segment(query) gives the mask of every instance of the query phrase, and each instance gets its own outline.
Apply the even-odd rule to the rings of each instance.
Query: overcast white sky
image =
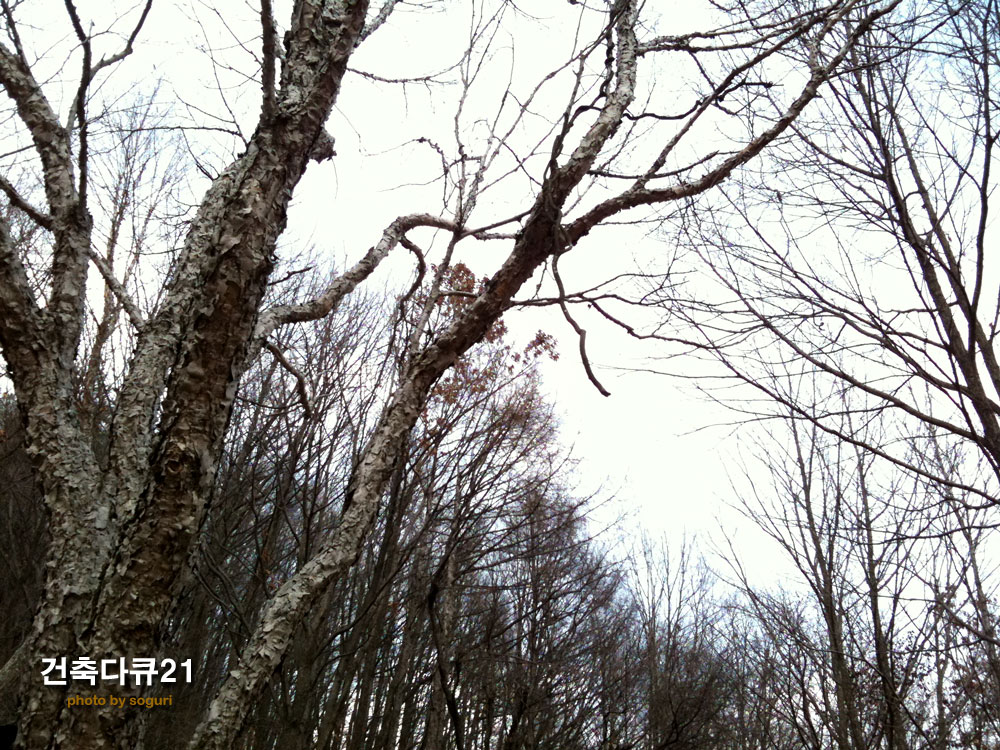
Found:
[[[746,542],[764,575],[776,564],[776,558],[760,549],[763,541],[726,503],[735,501],[729,474],[740,480],[743,471],[736,464],[738,444],[729,423],[735,416],[695,392],[695,382],[637,371],[652,366],[648,360],[666,353],[652,344],[639,344],[595,318],[580,317],[588,326],[588,348],[602,382],[613,394],[605,399],[587,379],[577,354],[577,338],[556,309],[528,309],[507,314],[507,325],[527,338],[540,327],[558,336],[560,361],[544,365],[546,384],[562,416],[564,437],[578,457],[581,489],[602,488],[618,497],[621,507],[632,509],[634,527],[665,534],[676,543],[687,533],[707,537],[715,534],[720,521]],[[418,86],[377,101],[370,96],[371,86],[346,86],[330,125],[337,138],[338,157],[334,166],[336,191],[329,205],[326,191],[303,184],[299,231],[312,224],[318,246],[343,247],[343,263],[372,241],[372,234],[396,215],[427,208],[428,189],[394,186],[417,180],[433,166],[427,148],[399,142],[422,135],[448,141],[451,112],[441,104],[441,92],[434,92],[434,104]],[[499,98],[508,68],[507,54],[513,57],[522,88],[555,66],[572,39],[553,40],[554,18],[574,19],[575,10],[560,2],[533,5],[538,21],[519,19],[504,28],[511,40],[497,44],[496,84],[477,90],[485,106]],[[632,257],[667,258],[672,251],[646,227],[601,230],[559,263],[567,284],[577,281],[578,287],[632,269]],[[446,53],[436,62],[423,62],[426,35],[460,40],[469,14],[413,15],[404,28],[391,29],[355,63],[361,69],[385,68],[399,75],[433,70],[449,61]],[[493,247],[476,246],[461,259],[480,273],[488,273],[510,249],[506,242]],[[695,3],[672,6],[671,33],[696,28],[702,18]],[[361,230],[353,245],[343,236],[344,223],[330,220],[330,210]],[[509,212],[486,205],[477,225]],[[512,197],[513,211],[527,205],[521,194]],[[693,373],[705,368],[691,359],[685,371]],[[400,109],[406,114],[407,130],[399,130]],[[409,272],[409,258],[398,256],[405,274]],[[536,8],[554,9],[551,16]]]
[[[678,541],[683,533],[707,535],[715,530],[717,517],[732,526],[740,519],[724,505],[734,500],[729,474],[739,478],[738,442],[728,427],[710,427],[733,420],[733,415],[697,395],[693,383],[627,369],[645,367],[659,352],[589,319],[589,350],[612,397],[602,398],[584,376],[571,329],[555,310],[526,310],[507,316],[513,333],[528,337],[541,327],[558,336],[561,360],[545,365],[545,380],[562,416],[565,441],[573,446],[584,491],[602,486],[624,506],[635,509],[635,525]],[[441,211],[441,189],[422,185],[440,164],[433,150],[413,140],[424,136],[451,148],[457,87],[387,86],[349,76],[329,126],[339,155],[330,163],[312,166],[298,189],[284,244],[291,251],[311,247],[341,267],[357,259],[397,214]],[[114,88],[132,80],[139,91],[148,92],[161,80],[161,93],[175,92],[182,100],[225,117],[218,87],[228,92],[228,105],[246,123],[251,123],[259,105],[259,87],[236,72],[212,69],[206,47],[238,71],[253,70],[251,56],[222,31],[222,18],[238,33],[256,34],[254,8],[234,3],[156,3],[133,60],[114,74]],[[491,117],[510,79],[521,96],[569,53],[578,9],[565,2],[547,1],[530,4],[536,19],[511,14],[497,36],[483,77],[467,99],[461,134],[474,142],[482,118]],[[470,3],[453,3],[448,11],[404,11],[360,49],[351,66],[387,77],[436,73],[457,60],[468,34]],[[597,233],[560,264],[567,284],[575,287],[628,269],[633,257],[667,258],[671,250],[647,230],[624,229]],[[494,190],[471,222],[478,226],[526,207],[525,192],[514,187]],[[694,4],[648,2],[647,8],[670,13],[670,33],[682,33],[705,21]],[[509,251],[509,243],[471,245],[458,259],[485,274]],[[67,98],[76,81],[77,60],[54,57],[43,62],[53,77],[48,89],[53,96],[62,80]],[[409,257],[401,251],[369,282],[376,286],[408,283],[412,269]],[[52,25],[29,32],[40,40],[70,39],[72,32],[61,3],[51,2]],[[558,116],[565,101],[558,83],[551,86],[552,98],[539,98],[539,124]],[[657,96],[684,90],[684,81],[676,75],[657,82]],[[755,536],[742,531],[765,572],[774,559],[761,553]],[[287,19],[287,4],[277,3],[276,16]],[[218,166],[224,163],[225,148],[219,150]],[[120,42],[107,37],[108,49]]]

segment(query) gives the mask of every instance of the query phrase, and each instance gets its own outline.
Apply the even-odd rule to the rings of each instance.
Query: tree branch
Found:
[[[43,168],[43,182],[48,202],[54,239],[51,292],[47,309],[48,325],[43,338],[50,338],[60,357],[73,359],[82,330],[88,250],[90,245],[91,219],[80,202],[76,187],[73,182],[73,166],[68,132],[62,126],[31,72],[18,57],[0,44],[0,83],[14,102],[20,118],[30,134]],[[86,183],[81,175],[81,185]]]
[[[434,227],[457,232],[458,228],[454,222],[428,214],[412,214],[395,219],[384,231],[381,240],[374,246],[350,269],[336,278],[322,295],[308,302],[273,307],[262,314],[254,336],[255,341],[262,342],[268,335],[279,327],[291,323],[311,321],[324,317],[334,310],[338,304],[375,270],[378,265],[401,240],[407,231],[420,226]]]
[[[565,288],[558,270],[558,255],[554,255],[552,261],[552,270],[559,292],[558,303],[564,316],[578,336],[580,358],[588,378],[602,396],[608,397],[612,394],[601,384],[593,371],[586,349],[586,341],[587,333],[570,314],[566,301],[567,296]]]
[[[261,80],[262,96],[261,122],[269,122],[275,114],[275,74],[277,54],[276,49],[276,35],[271,0],[261,0],[260,16],[262,29],[262,76]]]
[[[72,0],[63,0],[69,15],[75,32],[82,48],[83,54],[81,77],[75,101],[75,115],[79,126],[78,137],[78,198],[81,210],[86,210],[87,186],[87,175],[89,148],[88,143],[89,137],[86,110],[87,95],[92,77],[92,48],[90,38],[83,28],[79,15]]]
[[[109,57],[103,58],[95,65],[90,70],[90,78],[93,79],[99,71],[124,59],[133,53],[133,45],[145,23],[152,6],[153,0],[147,0],[139,19],[136,25],[129,36],[125,46],[121,51]]]
[[[136,330],[141,331],[146,323],[140,310],[114,274],[112,268],[108,265],[107,260],[92,250],[88,250],[88,256],[100,273],[111,292],[125,311]]]
[[[734,170],[750,161],[787,129],[804,109],[817,95],[820,87],[840,65],[859,39],[871,28],[875,21],[891,12],[902,0],[893,0],[882,8],[866,16],[851,32],[845,42],[825,64],[819,63],[819,44],[822,39],[858,2],[851,2],[826,22],[822,32],[811,46],[810,77],[799,94],[772,126],[754,138],[742,149],[699,178],[667,188],[653,189],[645,188],[645,180],[639,180],[628,190],[599,204],[571,223],[566,229],[570,243],[577,242],[599,223],[622,211],[639,206],[672,201],[699,194],[727,179]]]
[[[386,0],[375,16],[364,27],[355,44],[357,47],[379,29],[386,22],[393,11],[403,0]]]
[[[0,188],[7,196],[13,206],[21,210],[36,223],[44,229],[48,230],[52,230],[52,217],[36,208],[20,195],[14,186],[5,178],[0,175]]]
[[[68,180],[71,173],[71,158],[68,136],[28,68],[4,46],[0,44],[0,83],[14,102],[20,118],[29,132],[42,164],[45,190],[53,215],[75,197],[75,190]]]
[[[293,376],[296,380],[296,389],[301,401],[305,414],[308,419],[312,419],[314,413],[309,400],[305,379],[301,373],[294,365],[289,362],[280,349],[270,342],[265,342],[264,346],[275,358],[281,366]]]

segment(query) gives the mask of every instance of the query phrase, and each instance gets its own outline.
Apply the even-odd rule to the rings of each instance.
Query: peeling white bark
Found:
[[[91,222],[76,191],[69,139],[19,56],[0,47],[0,83],[14,100],[42,161],[54,245],[53,284],[46,306],[31,298],[28,282],[4,230],[0,240],[0,339],[27,422],[29,451],[36,460],[50,514],[51,550],[45,596],[28,649],[31,655],[115,655],[153,652],[158,625],[170,608],[174,582],[183,569],[220,449],[236,386],[246,362],[278,235],[282,231],[291,194],[315,151],[365,17],[366,2],[300,2],[273,120],[259,127],[246,151],[209,189],[196,216],[160,309],[143,325],[134,308],[126,307],[142,333],[118,402],[108,472],[101,471],[78,424],[74,410],[73,369],[82,323]],[[76,748],[128,746],[124,712],[65,711],[65,691],[42,686],[34,669],[21,705],[21,730],[29,747]]]
[[[434,382],[498,320],[517,291],[547,257],[563,249],[559,209],[593,163],[603,146],[616,130],[634,93],[636,50],[634,34],[636,3],[628,2],[617,23],[622,48],[617,87],[598,118],[573,153],[565,167],[553,171],[544,185],[513,251],[484,292],[470,306],[435,342],[417,356],[403,381],[393,395],[361,457],[347,492],[351,500],[338,527],[316,555],[280,588],[268,606],[237,667],[227,679],[189,746],[191,750],[221,750],[230,747],[267,680],[284,658],[299,622],[328,583],[349,568],[356,560],[405,441]],[[260,334],[277,324],[329,311],[343,295],[340,290],[354,283],[351,279],[368,274],[410,226],[428,222],[434,217],[405,217],[394,222],[364,260],[340,286],[336,283],[319,299],[304,306],[276,310],[264,320]]]

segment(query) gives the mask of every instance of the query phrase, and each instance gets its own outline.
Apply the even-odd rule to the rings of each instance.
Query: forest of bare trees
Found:
[[[633,0],[532,4],[498,0],[288,0],[241,4],[0,0],[0,355],[0,742],[27,749],[466,750],[997,750],[1000,746],[1000,650],[996,575],[1000,493],[1000,273],[992,258],[993,84],[1000,68],[1000,8],[995,0],[740,0],[680,8]],[[581,491],[579,461],[560,431],[558,389],[544,374],[561,356],[601,395],[608,334],[641,344],[652,368],[697,377],[699,389],[732,410],[744,462],[726,498],[743,520],[710,543],[602,527],[610,496]],[[765,581],[750,568],[738,531],[753,527],[782,559]],[[175,682],[117,675],[145,659],[182,665]],[[671,432],[636,413],[636,431]],[[88,660],[116,669],[86,679]]]

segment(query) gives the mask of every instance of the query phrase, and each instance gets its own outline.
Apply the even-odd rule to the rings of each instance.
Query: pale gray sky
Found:
[[[589,327],[589,350],[598,370],[612,397],[602,398],[587,380],[576,353],[576,337],[556,309],[534,309],[508,314],[508,326],[526,340],[541,327],[558,338],[561,360],[544,365],[545,383],[562,416],[564,440],[573,446],[584,491],[602,486],[635,511],[636,525],[677,540],[685,533],[709,536],[720,519],[756,550],[760,542],[724,504],[734,499],[729,475],[739,477],[738,442],[728,427],[710,427],[731,421],[734,416],[696,393],[693,383],[627,369],[644,367],[662,351],[651,345],[639,345],[582,311],[580,321]],[[329,126],[339,155],[331,162],[311,166],[297,191],[284,243],[290,252],[310,248],[342,267],[358,258],[396,215],[417,212],[441,213],[441,188],[423,184],[435,176],[439,157],[420,137],[439,142],[447,151],[454,147],[454,118],[461,87],[418,83],[394,86],[373,83],[350,75]],[[145,94],[158,84],[166,101],[173,95],[224,120],[228,107],[249,130],[259,105],[259,87],[240,71],[253,71],[252,46],[242,51],[221,23],[229,24],[238,37],[254,38],[258,24],[252,8],[241,3],[157,3],[132,57],[104,91],[123,88],[126,81]],[[551,70],[570,54],[578,9],[565,2],[534,3],[535,18],[510,13],[499,31],[480,78],[464,102],[460,133],[471,149],[480,141],[508,86],[522,99]],[[353,67],[386,77],[416,76],[438,72],[457,61],[469,35],[471,4],[454,3],[449,11],[404,11],[351,58]],[[648,263],[664,262],[672,250],[645,227],[596,231],[560,264],[567,284],[577,288],[634,268],[633,257]],[[516,148],[535,142],[562,112],[570,78],[547,82],[532,108],[538,111],[510,139]],[[530,203],[530,186],[516,174],[481,200],[472,223],[481,225],[524,209]],[[73,57],[43,59],[42,66],[52,78],[47,90],[67,108],[79,63]],[[489,273],[509,250],[510,242],[463,244],[458,258],[479,273]],[[409,283],[412,259],[400,248],[370,282],[375,288]],[[705,21],[698,4],[647,4],[668,13],[672,34],[692,29]],[[49,44],[73,38],[61,4],[51,1],[54,24],[28,32]],[[658,80],[655,95],[667,98],[685,90],[682,70]],[[234,70],[212,69],[208,50],[230,64]],[[227,136],[207,135],[205,147],[233,142]],[[276,16],[287,16],[287,3],[276,3]],[[109,36],[106,47],[113,50],[120,42]],[[218,167],[225,163],[225,149],[219,149]],[[416,235],[429,247],[431,234]],[[703,367],[691,360],[689,374]]]

